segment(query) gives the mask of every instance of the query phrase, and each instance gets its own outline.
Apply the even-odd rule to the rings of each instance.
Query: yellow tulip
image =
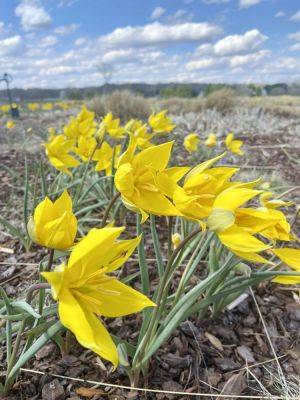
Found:
[[[97,141],[94,137],[86,136],[79,136],[77,146],[74,150],[74,154],[75,153],[81,158],[83,162],[87,162],[93,154],[95,151],[97,145]]]
[[[35,110],[39,109],[39,104],[37,103],[28,103],[27,106],[30,111],[37,111]]]
[[[120,144],[112,148],[107,142],[103,142],[100,148],[101,149],[97,149],[93,157],[93,160],[97,161],[96,168],[95,166],[95,171],[100,171],[105,170],[107,176],[110,176],[112,173],[112,167],[116,167],[121,148]]]
[[[53,104],[49,102],[42,104],[42,109],[45,111],[49,111],[53,109]]]
[[[81,345],[90,349],[105,359],[110,361],[116,367],[119,361],[116,347],[112,339],[99,317],[118,317],[138,312],[147,307],[156,305],[144,295],[119,281],[114,276],[109,275],[124,264],[133,252],[140,241],[140,237],[130,240],[116,241],[124,228],[107,227],[102,229],[92,229],[73,249],[67,264],[63,264],[55,268],[53,272],[42,272],[43,277],[50,283],[54,299],[59,302],[58,312],[62,324],[68,329],[72,331]]]
[[[167,168],[171,153],[173,142],[169,142],[146,149],[135,155],[136,143],[133,138],[125,153],[120,157],[115,176],[115,184],[117,189],[121,194],[123,202],[128,208],[141,213],[144,222],[149,214],[169,216],[182,215],[175,207],[171,201],[178,182],[190,168],[180,167]]]
[[[104,118],[102,122],[102,126],[103,125],[110,136],[115,139],[121,139],[123,138],[125,134],[125,130],[124,128],[120,126],[120,119],[118,118],[114,119],[113,115],[110,111]]]
[[[149,147],[154,146],[153,145],[150,140],[152,139],[154,135],[147,132],[147,125],[142,123],[142,121],[132,119],[125,125],[125,129],[131,137],[133,137],[136,141],[137,147],[140,149],[145,149]]]
[[[216,146],[217,140],[216,135],[214,133],[210,133],[205,141],[206,142],[204,142],[207,147],[212,147]]]
[[[282,261],[291,268],[295,270],[296,272],[300,272],[300,249],[284,248],[276,249],[272,250],[275,255]],[[300,282],[300,276],[278,276],[272,280],[274,282],[282,284],[299,284]]]
[[[260,196],[260,201],[262,205],[263,206],[270,209],[276,209],[280,207],[285,207],[293,205],[293,202],[291,201],[285,201],[278,199],[274,198],[274,194],[271,192],[267,192],[269,191],[262,193]]]
[[[73,245],[77,231],[77,220],[72,211],[72,201],[67,191],[64,191],[60,197],[55,201],[53,203],[47,196],[43,201],[39,203],[35,209],[33,217],[32,216],[28,223],[28,232],[33,241],[45,247],[53,249],[64,250],[68,249]]]
[[[239,224],[240,220],[237,216],[241,206],[253,198],[260,194],[260,191],[246,188],[232,187],[220,193],[215,200],[210,214],[207,219],[207,224],[208,228],[216,233],[222,243],[233,252],[241,257],[258,262],[258,259],[265,261],[262,257],[256,254],[270,248],[270,246],[264,243],[255,237],[248,228],[248,223],[253,230],[253,226],[250,218],[250,223],[244,220],[242,225]],[[262,229],[266,223],[263,219],[261,229],[258,225],[258,230]]]
[[[168,110],[164,110],[158,113],[154,113],[149,117],[148,122],[154,133],[162,135],[168,133],[172,132],[176,125],[172,123],[174,122],[166,115],[167,111]]]
[[[11,129],[15,127],[15,123],[11,120],[8,120],[6,124],[6,128],[9,129]]]
[[[242,155],[244,154],[244,151],[241,150],[241,146],[243,145],[243,141],[239,140],[234,140],[234,135],[233,133],[229,133],[226,138],[225,141],[226,146],[231,152],[235,154]]]
[[[182,240],[181,235],[178,233],[173,233],[171,239],[172,239],[172,243],[175,250],[178,247]]]
[[[71,153],[69,152],[74,151],[74,141],[66,139],[65,135],[58,135],[50,138],[48,142],[45,144],[46,154],[48,157],[51,164],[58,170],[72,176],[71,171],[70,173],[69,168],[73,168],[79,165],[81,163],[69,154]]]
[[[196,152],[198,148],[199,142],[200,141],[199,136],[195,133],[191,133],[184,138],[184,142],[183,144],[186,150],[190,153]]]

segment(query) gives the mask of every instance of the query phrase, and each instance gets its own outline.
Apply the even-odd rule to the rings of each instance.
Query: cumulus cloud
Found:
[[[242,10],[244,8],[248,8],[250,7],[258,4],[262,2],[264,0],[240,0],[239,2],[239,6]]]
[[[58,42],[58,41],[57,37],[53,35],[49,35],[42,38],[39,42],[38,47],[43,48],[48,48],[53,46],[57,44]]]
[[[0,33],[2,33],[4,29],[4,22],[0,21]]]
[[[213,24],[204,22],[205,23],[185,23],[169,26],[171,25],[162,24],[158,22],[153,22],[155,23],[135,27],[129,26],[122,28],[117,28],[111,33],[100,37],[99,40],[102,43],[112,45],[120,45],[143,46],[151,45],[168,44],[182,42],[188,42],[210,40],[222,31],[218,26]]]
[[[261,45],[264,41],[268,39],[268,37],[260,33],[260,30],[254,29],[246,32],[242,35],[231,35],[224,38],[217,42],[214,46],[214,53],[221,56],[248,53],[254,50]]]
[[[74,43],[74,45],[79,47],[80,46],[84,45],[87,41],[87,38],[83,37],[80,37],[76,39]]]
[[[251,64],[251,65],[255,64],[266,57],[272,53],[268,50],[262,50],[260,51],[255,53],[244,55],[240,55],[232,57],[229,60],[229,65],[233,68],[234,68]]]
[[[290,20],[297,22],[300,22],[300,10],[298,11],[294,14],[291,16]]]
[[[288,38],[291,40],[298,41],[300,41],[300,31],[295,32],[290,34],[288,34]]]
[[[80,25],[75,23],[68,25],[60,26],[54,29],[54,33],[60,35],[68,35],[74,32],[78,29]]]
[[[18,54],[21,49],[23,45],[22,39],[20,35],[16,35],[11,37],[0,40],[0,56],[3,57],[8,56],[12,56]]]
[[[188,62],[186,65],[186,69],[190,71],[194,70],[205,69],[210,67],[215,66],[223,62],[222,61],[221,59],[213,58],[201,58],[203,59]]]
[[[277,12],[274,16],[276,18],[280,18],[285,16],[285,12],[284,12],[281,10]]]
[[[154,8],[151,14],[150,19],[153,20],[159,19],[166,11],[165,8],[159,6],[155,8]]]
[[[79,0],[60,0],[58,4],[58,8],[66,8],[71,6],[77,2]]]
[[[19,4],[15,9],[15,15],[21,18],[21,22],[22,28],[26,31],[42,29],[47,27],[51,24],[52,20],[50,16],[46,11],[38,0],[22,0]]]
[[[173,14],[169,15],[165,18],[165,22],[169,24],[177,24],[190,21],[194,18],[194,14],[183,9],[179,9]]]

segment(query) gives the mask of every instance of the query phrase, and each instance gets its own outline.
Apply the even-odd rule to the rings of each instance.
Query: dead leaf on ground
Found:
[[[220,340],[216,337],[208,332],[205,332],[205,336],[210,342],[214,347],[220,351],[223,351],[224,349],[222,344]]]
[[[222,390],[220,397],[217,398],[217,400],[226,400],[226,397],[222,397],[221,395],[240,395],[247,386],[243,371],[242,373],[241,371],[240,373],[232,375],[225,384]],[[232,400],[236,399],[232,396]]]
[[[103,392],[101,389],[93,388],[80,387],[75,390],[77,395],[88,398],[91,398],[95,396],[103,394]]]

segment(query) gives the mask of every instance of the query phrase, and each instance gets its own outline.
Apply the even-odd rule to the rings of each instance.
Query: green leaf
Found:
[[[21,355],[17,362],[12,369],[7,378],[7,382],[10,386],[9,382],[13,380],[14,378],[18,373],[21,367],[30,359],[35,355],[37,351],[41,349],[49,340],[63,328],[62,324],[58,321],[52,325],[44,334],[39,337],[25,353]]]
[[[13,333],[12,329],[12,325],[11,321],[7,320],[6,325],[6,341],[7,359],[7,363],[9,359],[10,359],[12,351],[12,333]],[[0,294],[2,297],[5,303],[5,304],[7,315],[11,315],[11,307],[9,299],[4,289],[0,286]]]
[[[164,265],[163,258],[159,243],[159,240],[156,228],[155,220],[155,216],[151,214],[150,217],[150,221],[151,233],[156,257],[156,261],[159,275],[161,278],[164,272]]]
[[[11,305],[16,308],[20,309],[24,311],[35,318],[39,319],[42,316],[36,312],[32,307],[32,306],[27,303],[28,302],[22,301],[13,301],[12,303],[11,301]]]

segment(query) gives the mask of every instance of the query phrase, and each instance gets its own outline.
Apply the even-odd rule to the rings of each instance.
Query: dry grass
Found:
[[[115,92],[100,97],[96,97],[88,103],[88,107],[94,111],[99,116],[104,116],[106,113],[111,112],[115,115],[119,117],[123,122],[132,118],[145,119],[149,116],[151,111],[150,104],[149,100],[140,95],[133,93],[129,91],[115,91]]]
[[[232,110],[236,105],[236,96],[234,91],[230,89],[225,88],[217,91],[215,91],[207,96],[205,100],[205,107],[209,109],[215,109],[221,113],[225,113]]]
[[[290,118],[288,117],[300,118],[300,96],[267,96],[265,97],[247,97],[243,98],[242,102],[243,106],[248,107],[256,107],[260,108],[265,112],[267,112],[277,116],[285,117]]]

